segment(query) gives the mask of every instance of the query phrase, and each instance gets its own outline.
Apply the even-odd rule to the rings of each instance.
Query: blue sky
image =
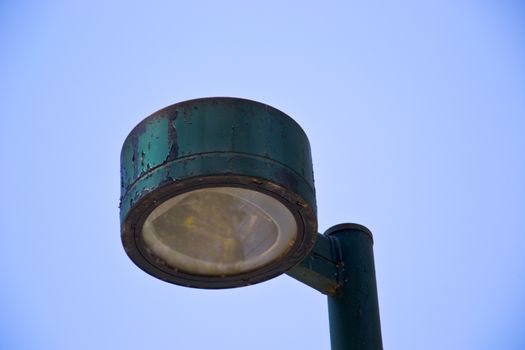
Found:
[[[188,289],[157,281],[134,266],[121,248],[118,216],[120,147],[129,132],[142,118],[167,105],[192,98],[211,96],[237,96],[267,103],[289,114],[306,130],[312,147],[321,231],[341,222],[361,222],[373,231],[384,349],[525,349],[525,95],[525,11],[518,1],[440,1],[379,2],[237,1],[132,1],[4,1],[0,3],[0,121],[2,160],[0,175],[0,349],[150,349],[170,347],[181,349],[329,349],[326,297],[286,276],[247,288],[219,291]]]

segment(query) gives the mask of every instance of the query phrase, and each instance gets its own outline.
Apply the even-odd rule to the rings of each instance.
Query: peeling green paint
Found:
[[[279,110],[264,104],[248,100],[232,98],[209,98],[188,101],[170,106],[151,115],[134,128],[124,143],[121,155],[121,220],[124,220],[132,205],[150,192],[169,183],[193,177],[210,176],[232,174],[262,178],[291,189],[301,196],[307,204],[316,210],[313,174],[309,142],[304,132],[295,121]]]

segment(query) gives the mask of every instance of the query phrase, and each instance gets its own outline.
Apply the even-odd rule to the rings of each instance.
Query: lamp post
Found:
[[[316,202],[310,149],[307,137],[299,125],[284,113],[265,104],[238,98],[204,98],[179,103],[156,112],[137,125],[125,140],[121,155],[121,235],[124,248],[134,263],[148,273],[167,282],[189,287],[213,289],[239,287],[261,282],[285,273],[328,296],[330,328],[332,349],[382,349],[372,246],[372,236],[369,230],[357,224],[336,225],[323,234],[317,234]]]

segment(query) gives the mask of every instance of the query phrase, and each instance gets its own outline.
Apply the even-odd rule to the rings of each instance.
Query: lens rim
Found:
[[[299,263],[309,252],[314,245],[317,231],[317,223],[314,209],[304,200],[295,193],[282,186],[261,178],[229,175],[192,178],[176,182],[172,182],[160,187],[146,195],[134,205],[122,225],[122,242],[128,255],[136,265],[149,274],[167,282],[188,287],[211,289],[231,288],[245,286],[261,282],[280,275]],[[171,267],[162,259],[151,253],[142,237],[142,228],[146,219],[155,208],[172,197],[191,191],[212,187],[238,187],[267,194],[282,203],[290,212],[296,220],[297,228],[297,235],[294,245],[280,257],[261,267],[253,270],[237,274],[212,276],[192,274]]]
[[[210,276],[219,276],[234,275],[244,271],[255,270],[283,255],[288,251],[297,238],[297,220],[289,209],[273,197],[262,192],[237,186],[217,186],[193,190],[171,197],[155,208],[146,219],[142,228],[141,237],[145,244],[146,249],[150,255],[159,256],[170,266],[191,274]],[[231,261],[224,261],[220,259],[205,259],[221,251],[199,249],[204,244],[215,242],[214,233],[220,230],[215,222],[207,220],[207,229],[200,228],[199,232],[211,234],[202,237],[198,244],[189,240],[181,241],[181,245],[173,246],[167,244],[163,236],[170,231],[169,236],[183,235],[189,239],[196,231],[180,225],[183,218],[177,215],[178,228],[174,231],[169,222],[164,221],[163,227],[156,226],[152,221],[148,229],[147,224],[153,215],[157,218],[168,212],[179,211],[181,203],[184,207],[184,199],[192,196],[205,193],[210,194],[219,194],[221,199],[235,200],[233,206],[248,208],[249,212],[256,215],[264,215],[271,226],[256,229],[257,235],[245,226],[230,227],[234,230],[233,235],[247,240],[256,239],[251,244],[243,243],[243,251],[257,250],[255,254],[246,256],[242,255]],[[202,198],[198,201],[192,198],[193,207],[190,212],[196,223],[208,217],[203,211],[208,201]],[[197,249],[199,258],[188,252],[189,246]],[[232,212],[222,210],[221,217],[231,217]],[[259,238],[265,237],[265,245],[257,244]],[[166,206],[161,213],[154,214],[161,206]],[[159,250],[158,245],[165,247]],[[171,253],[166,251],[168,246]]]

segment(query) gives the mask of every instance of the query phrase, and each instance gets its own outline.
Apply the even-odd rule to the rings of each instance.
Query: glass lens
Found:
[[[271,196],[247,189],[230,187],[216,187],[191,191],[169,199],[153,210],[146,220],[142,229],[143,238],[150,253],[160,258],[173,268],[193,274],[217,276],[238,274],[259,268],[279,258],[288,251],[295,241],[297,234],[297,223],[291,212],[280,202]]]

